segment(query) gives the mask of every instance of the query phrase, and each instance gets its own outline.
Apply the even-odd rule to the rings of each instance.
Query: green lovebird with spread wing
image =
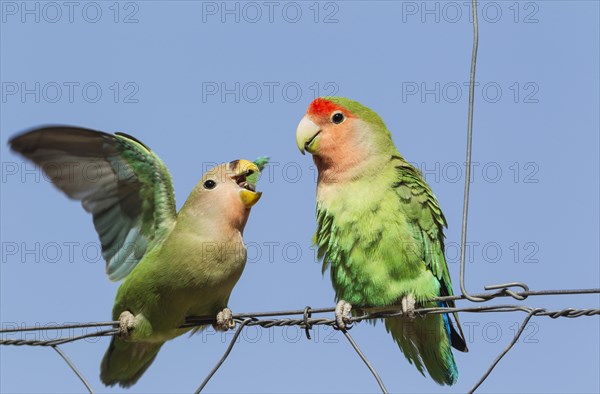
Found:
[[[424,368],[437,383],[451,385],[457,381],[458,373],[451,347],[466,352],[467,348],[457,316],[453,315],[457,329],[447,314],[431,314],[424,317],[414,317],[415,304],[423,307],[454,306],[453,302],[425,302],[434,297],[453,295],[452,286],[444,254],[444,238],[443,231],[446,221],[436,198],[418,170],[406,161],[399,153],[392,140],[391,134],[378,114],[357,102],[342,97],[326,97],[313,100],[297,128],[296,143],[301,152],[311,153],[318,170],[317,203],[317,228],[314,241],[318,248],[319,258],[323,258],[323,273],[329,266],[337,301],[336,318],[342,326],[352,305],[383,307],[394,305],[401,305],[402,316],[386,319],[385,325],[408,360],[424,375]]]
[[[120,334],[113,338],[101,364],[101,380],[107,385],[132,386],[151,364],[164,342],[191,330],[181,326],[189,316],[217,315],[216,328],[225,330],[234,324],[227,306],[232,289],[242,274],[246,260],[246,250],[241,237],[252,206],[260,199],[261,193],[254,190],[259,174],[268,159],[260,158],[255,162],[237,160],[222,164],[206,172],[191,193],[181,210],[177,213],[171,176],[161,159],[140,141],[124,133],[109,134],[77,127],[59,126],[37,129],[18,136],[9,142],[12,149],[40,166],[56,186],[72,199],[80,200],[85,210],[93,215],[94,224],[100,238],[108,276],[113,281],[125,279],[118,291],[113,310],[113,319],[120,321]]]

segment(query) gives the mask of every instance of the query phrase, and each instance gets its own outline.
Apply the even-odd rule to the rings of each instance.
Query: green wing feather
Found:
[[[109,278],[114,281],[122,279],[130,272],[148,251],[168,234],[176,219],[175,199],[171,177],[163,162],[146,146],[134,138],[124,133],[110,134],[77,127],[57,126],[35,129],[9,140],[11,148],[40,166],[56,186],[72,199],[80,200],[84,209],[93,215],[94,224],[102,244],[102,254],[107,264],[106,269]]]
[[[419,230],[424,247],[424,260],[429,270],[433,273],[440,283],[440,296],[452,296],[453,292],[450,275],[445,257],[445,253],[443,228],[447,226],[447,222],[436,198],[418,170],[398,155],[391,158],[397,162],[395,167],[398,171],[398,180],[393,186],[397,192],[405,212],[410,220],[415,224],[414,228]],[[449,324],[451,344],[460,351],[468,351],[457,313],[453,313],[460,335],[455,330],[453,325]],[[452,300],[444,302],[447,306],[454,307],[456,303]]]
[[[428,269],[432,271],[443,287],[452,295],[451,281],[444,255],[444,241],[443,228],[448,226],[437,200],[417,169],[398,156],[395,168],[398,170],[398,181],[392,185],[396,190],[401,202],[403,212],[421,233],[425,254],[424,259]]]

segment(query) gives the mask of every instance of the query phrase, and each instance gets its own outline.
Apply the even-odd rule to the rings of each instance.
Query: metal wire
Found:
[[[570,308],[554,311],[549,311],[543,308],[535,308],[519,305],[495,305],[493,306],[481,306],[457,308],[440,307],[415,309],[414,313],[423,316],[430,314],[439,314],[459,312],[464,313],[479,313],[528,312],[535,311],[534,315],[548,317],[555,319],[560,317],[571,318],[600,315],[600,309],[594,308],[582,309]],[[305,329],[307,323],[309,326],[322,325],[336,327],[336,319],[328,318],[311,318],[307,319],[301,318],[254,318],[244,326],[259,326],[264,328],[294,326],[298,326]],[[27,346],[35,346],[50,347],[87,338],[95,337],[112,336],[118,333],[117,328],[79,336],[48,340],[0,339],[0,345]],[[350,322],[357,323],[368,320],[383,319],[402,316],[403,312],[395,311],[391,305],[388,312],[367,313],[359,316],[349,317]],[[198,318],[191,318],[180,328],[191,328],[215,323],[216,319],[212,317],[200,317]],[[233,314],[234,320],[241,322],[248,318],[248,314]],[[264,317],[275,317],[282,316],[283,312],[263,312]],[[41,331],[45,330],[60,329],[60,325],[51,329],[45,328],[38,329]],[[290,315],[300,314],[295,310],[285,314]],[[6,334],[5,330],[0,330],[0,334]],[[313,313],[326,313],[324,312],[317,312],[313,309]],[[596,293],[600,294],[600,288]],[[395,309],[401,309],[398,305]],[[332,308],[322,308],[328,310]]]
[[[376,380],[383,394],[388,394],[388,391],[375,369],[372,365],[368,360],[357,344],[349,333],[347,329],[341,329],[342,332],[362,360],[365,364]]]
[[[224,362],[229,355],[233,348],[236,342],[244,327],[252,321],[252,318],[247,318],[241,323],[231,341],[228,347],[223,355],[195,392],[195,394],[199,394],[204,388],[208,383],[212,377]]]
[[[48,346],[53,347],[59,345],[68,343],[83,339],[95,337],[109,336],[116,335],[119,330],[117,329],[111,329],[82,335],[51,340],[40,340],[4,339],[0,340],[0,345],[8,345],[21,346],[25,345],[30,346]],[[61,326],[57,326],[50,328],[40,328],[36,330],[33,328],[26,329],[22,331],[48,331],[60,329],[64,328]],[[12,330],[0,330],[0,334],[19,332],[21,330],[10,329]],[[96,327],[94,326],[82,326],[82,328],[87,327]],[[116,322],[117,327],[120,322]]]
[[[68,357],[58,346],[54,345],[52,347],[61,357],[67,364],[76,375],[82,382],[83,383],[90,394],[94,394],[94,392],[90,384],[72,362]]]
[[[471,61],[469,91],[468,118],[467,133],[466,158],[465,184],[464,189],[463,205],[460,260],[460,285],[461,293],[468,299],[473,302],[480,302],[485,301],[483,298],[471,296],[466,290],[465,281],[465,271],[466,249],[468,221],[469,197],[471,178],[472,144],[473,124],[474,100],[474,94],[477,56],[479,35],[478,28],[477,0],[472,0],[473,34],[473,43]]]
[[[529,321],[535,314],[539,310],[531,310],[526,317],[520,327],[518,331],[511,342],[507,346],[492,363],[488,369],[481,378],[477,381],[469,392],[469,394],[474,393],[477,388],[485,381],[495,367],[499,362],[510,350],[518,340],[523,332]]]
[[[305,308],[296,310],[234,314],[233,318],[240,324],[226,351],[195,392],[200,393],[228,357],[244,327],[251,326],[259,326],[263,328],[297,326],[307,330],[316,325],[337,326],[335,318],[322,317],[318,318],[309,317],[307,310],[312,314],[332,313],[336,308]],[[554,319],[561,317],[570,318],[600,315],[600,309],[596,308],[583,309],[569,308],[553,311],[542,308],[533,308],[522,305],[482,305],[470,307],[437,307],[416,309],[413,313],[423,316],[430,314],[438,314],[458,312],[465,313],[491,313],[524,312],[528,315],[513,339],[493,362],[483,375],[475,384],[469,393],[473,393],[487,378],[499,362],[510,350],[518,340],[530,319],[534,316],[545,316]],[[99,337],[117,335],[119,321],[112,322],[14,328],[0,330],[0,334],[23,332],[58,330],[76,327],[80,328],[113,326],[112,328],[78,336],[47,340],[0,339],[0,345],[29,346],[50,346],[58,352],[73,371],[92,393],[91,387],[83,376],[58,348],[57,345],[92,337]],[[364,314],[348,318],[351,323],[359,323],[366,320],[383,319],[402,316],[401,305],[387,307],[382,312],[382,308],[360,307]],[[526,291],[522,293],[511,294],[504,292],[488,294],[489,299],[500,297],[525,297],[531,295],[544,296],[555,295],[600,294],[600,289]],[[346,330],[341,330],[375,378],[383,393],[387,393],[385,386],[375,369]],[[217,318],[210,316],[188,318],[182,328],[190,328],[215,323]],[[453,299],[463,299],[460,295]],[[299,316],[294,318],[288,316]]]
[[[252,318],[245,318],[242,322],[231,341],[228,347],[223,355],[195,392],[195,394],[199,394],[204,388],[229,355],[244,327],[244,326],[249,325],[253,322],[257,322],[257,320]],[[386,387],[373,366],[368,360],[357,344],[349,333],[347,329],[340,329],[351,345],[356,352],[365,364],[376,380],[380,388],[384,394],[388,394]],[[312,325],[309,321],[309,313],[310,307],[307,306],[304,311],[303,326],[306,331],[307,338],[311,340],[309,332]]]
[[[475,83],[479,37],[479,31],[477,7],[477,0],[472,0],[473,36],[473,41],[470,70],[469,84],[468,119],[467,130],[465,182],[464,188],[461,239],[460,264],[460,286],[462,297],[473,302],[483,302],[488,300],[489,295],[485,294],[481,296],[472,295],[467,291],[465,283],[465,274],[466,250],[468,223],[469,200],[471,179],[472,148],[474,103]],[[526,284],[519,282],[492,285],[485,288],[487,290],[499,289],[512,296],[517,299],[522,300],[526,298],[519,298],[509,287],[519,287],[526,291],[530,290]]]
[[[473,36],[473,41],[470,70],[469,83],[468,120],[467,129],[465,183],[464,188],[461,238],[460,265],[460,281],[459,281],[462,297],[473,302],[483,302],[489,300],[488,295],[478,296],[472,295],[467,291],[465,283],[465,274],[466,250],[468,223],[469,200],[471,179],[472,148],[474,103],[475,83],[479,37],[479,31],[477,7],[477,0],[472,0]],[[509,283],[487,286],[485,290],[501,289],[508,294],[513,295],[514,298],[522,300],[516,296],[510,287],[519,287],[528,292],[528,286],[520,282]]]
[[[252,319],[246,326],[260,326],[266,328],[277,326],[300,326],[305,328],[307,323],[309,330],[311,325],[325,325],[334,326],[335,320],[328,318],[314,318],[305,316],[306,309],[310,309],[311,315],[335,312],[335,307],[321,308],[308,308],[280,311],[258,312],[233,314],[234,320],[242,322],[248,318]],[[44,341],[40,340],[0,339],[0,345],[6,345],[53,346],[92,337],[98,337],[116,335],[118,331],[119,321],[110,322],[44,326],[39,326],[5,329],[0,329],[0,335],[4,334],[22,332],[60,330],[74,328],[83,328],[113,326],[112,328],[78,336],[62,338]],[[415,309],[415,313],[420,315],[462,312],[466,313],[485,312],[508,312],[523,311],[530,312],[532,308],[520,305],[494,305],[490,306],[483,306],[454,308],[446,307],[424,308]],[[364,315],[349,317],[351,322],[400,316],[402,305],[389,305],[384,312],[381,307],[358,306],[354,309],[364,311]],[[547,316],[552,318],[590,316],[599,314],[600,309],[582,309],[568,308],[557,311],[548,311],[542,308],[538,308],[535,316]],[[592,294],[600,294],[600,288],[594,289],[576,289],[554,290],[531,291],[516,293],[517,296],[579,295]],[[189,328],[216,323],[216,318],[212,316],[188,317],[181,328]],[[453,296],[449,297],[435,297],[428,301],[449,300],[462,300],[464,296]],[[489,299],[500,297],[513,297],[505,292],[491,294],[484,294]],[[296,315],[303,316],[298,318],[276,319],[258,319],[268,317],[291,316]],[[483,296],[483,294],[476,294],[475,297]]]

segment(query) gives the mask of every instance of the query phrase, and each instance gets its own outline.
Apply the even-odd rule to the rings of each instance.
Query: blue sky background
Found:
[[[334,305],[328,274],[322,277],[309,242],[314,229],[315,178],[310,158],[299,155],[294,140],[295,127],[315,94],[340,94],[360,101],[377,111],[386,122],[402,155],[423,169],[447,216],[448,265],[457,290],[467,104],[467,86],[472,34],[468,8],[461,2],[275,2],[271,7],[262,3],[158,1],[74,3],[72,10],[61,3],[1,1],[1,111],[1,323],[5,326],[109,320],[117,286],[107,280],[90,216],[58,192],[37,172],[6,148],[6,140],[24,129],[52,122],[133,134],[156,151],[172,172],[179,208],[208,164],[269,154],[274,162],[259,184],[265,195],[253,211],[245,233],[250,261],[230,300],[234,313]],[[480,36],[473,149],[474,162],[467,276],[468,290],[478,293],[487,284],[524,280],[534,290],[599,287],[599,5],[594,1],[483,2],[481,6]],[[340,333],[318,327],[309,343],[298,328],[265,330],[249,329],[205,390],[209,392],[376,392],[377,384]],[[600,392],[599,317],[554,320],[535,317],[518,343],[481,387],[480,392]],[[461,373],[457,386],[440,388],[409,365],[381,325],[358,324],[351,332],[392,392],[466,392],[511,339],[523,314],[461,314],[471,352],[455,355]],[[129,392],[192,392],[224,351],[232,334],[205,333],[168,342],[144,377]],[[44,348],[0,347],[0,391],[5,392],[81,392],[83,386],[54,352]],[[110,339],[74,343],[63,347],[98,392],[121,392],[103,387],[98,378],[100,360]],[[599,308],[599,296],[532,297],[523,304],[556,309],[570,307]],[[27,339],[52,339],[56,333],[26,335]]]

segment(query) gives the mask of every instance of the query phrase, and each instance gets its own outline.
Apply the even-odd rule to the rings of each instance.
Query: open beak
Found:
[[[256,182],[259,178],[255,174],[260,174],[260,170],[256,164],[247,160],[236,160],[229,163],[230,177],[238,186],[240,188],[239,192],[240,198],[246,208],[250,208],[258,202],[262,194],[262,193],[256,191]]]
[[[302,154],[305,154],[305,150],[312,154],[316,150],[318,142],[318,136],[321,131],[317,125],[306,116],[305,115],[300,122],[297,128],[296,135],[296,141],[298,148]]]

